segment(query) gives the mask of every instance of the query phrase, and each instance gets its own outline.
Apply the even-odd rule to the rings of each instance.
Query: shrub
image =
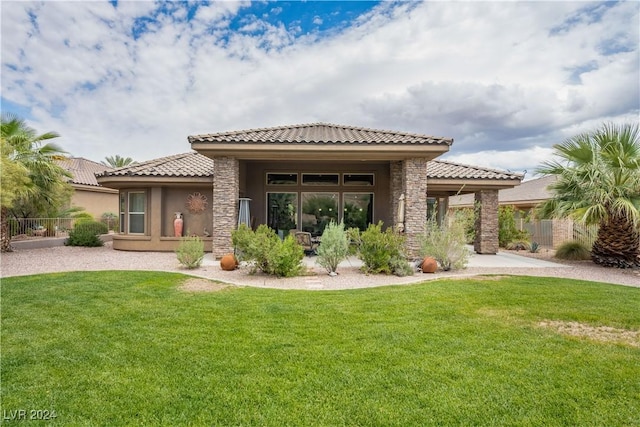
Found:
[[[465,233],[465,242],[468,244],[473,244],[475,237],[476,230],[475,229],[476,213],[476,209],[466,208],[457,210],[454,215],[453,221],[460,223],[464,229]]]
[[[107,232],[106,227],[104,224],[94,221],[85,221],[75,224],[74,228],[69,232],[69,236],[64,245],[73,246],[77,246],[94,247],[103,246],[104,242],[100,239],[99,235]]]
[[[281,277],[292,277],[297,275],[301,272],[302,268],[301,262],[304,257],[304,249],[298,244],[293,236],[288,236],[282,241],[278,240],[275,250],[270,254],[268,270],[266,272],[269,274]]]
[[[266,225],[260,225],[255,232],[244,224],[232,232],[232,239],[239,260],[251,262],[253,272],[259,270],[270,275],[289,277],[299,274],[302,269],[301,263],[304,256],[304,249],[297,244],[292,236],[288,236],[284,241],[280,240],[274,231]]]
[[[528,240],[528,232],[523,230],[518,230],[516,226],[515,217],[516,209],[512,206],[500,206],[498,210],[499,236],[499,246],[505,248],[511,241]]]
[[[204,256],[204,244],[198,235],[191,237],[186,237],[182,238],[176,252],[177,258],[180,264],[189,269],[193,269],[201,266]]]
[[[539,243],[534,241],[530,245],[529,251],[532,253],[536,253],[540,251],[539,250],[540,248]]]
[[[329,274],[335,274],[339,263],[345,259],[349,252],[349,240],[345,231],[343,222],[337,224],[332,220],[327,226],[324,231],[321,238],[321,244],[317,250],[317,263],[326,269]]]
[[[469,252],[466,246],[466,242],[465,227],[464,223],[454,220],[447,226],[448,221],[446,217],[440,225],[435,219],[427,221],[427,231],[421,241],[421,249],[420,253],[422,257],[430,256],[435,259],[443,270],[446,271],[465,268],[468,262]]]
[[[506,249],[519,251],[522,250],[529,250],[531,249],[531,245],[528,241],[524,240],[515,240],[510,242],[506,245]]]
[[[555,257],[560,259],[569,260],[589,260],[591,256],[590,252],[586,245],[578,241],[573,240],[562,243],[556,250]]]
[[[357,255],[364,262],[363,271],[367,273],[403,274],[399,270],[400,260],[406,261],[406,257],[404,254],[404,236],[396,233],[390,228],[382,233],[382,221],[377,224],[370,224],[368,228],[364,232],[360,233],[358,229],[349,229],[349,233],[351,240],[355,242],[358,250]]]
[[[101,220],[99,220],[107,226],[109,230],[114,230],[114,231],[119,229],[119,216],[114,213],[110,212],[106,212],[101,215]]]

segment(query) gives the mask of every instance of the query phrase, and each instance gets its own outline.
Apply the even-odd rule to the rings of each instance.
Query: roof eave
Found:
[[[413,144],[372,144],[364,145],[342,144],[298,144],[294,145],[288,144],[236,144],[199,142],[192,142],[191,148],[201,154],[210,158],[221,157],[234,157],[241,160],[279,160],[283,159],[302,160],[400,160],[408,158],[426,158],[431,160],[450,150],[448,144],[421,145]]]
[[[195,177],[195,176],[188,177],[166,176],[102,176],[97,178],[99,184],[105,187],[116,189],[127,188],[149,187],[160,186],[183,186],[212,185],[212,176]]]

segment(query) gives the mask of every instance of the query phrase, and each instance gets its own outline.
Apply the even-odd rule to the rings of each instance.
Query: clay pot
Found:
[[[175,214],[176,218],[174,220],[174,236],[176,237],[180,237],[182,236],[183,228],[183,223],[184,221],[180,212],[176,212]]]
[[[233,254],[226,254],[221,258],[220,263],[220,267],[225,271],[232,271],[236,269],[238,265],[238,262],[236,258]]]
[[[430,257],[425,257],[422,263],[421,268],[423,273],[435,273],[437,269],[437,264],[436,260]]]

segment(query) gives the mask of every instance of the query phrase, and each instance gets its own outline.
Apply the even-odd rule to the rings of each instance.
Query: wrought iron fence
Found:
[[[31,238],[48,237],[67,237],[70,230],[72,230],[76,222],[82,219],[70,218],[8,218],[9,233],[10,237],[15,240]],[[117,231],[118,225],[118,218],[103,218],[100,222],[105,223],[110,231]]]

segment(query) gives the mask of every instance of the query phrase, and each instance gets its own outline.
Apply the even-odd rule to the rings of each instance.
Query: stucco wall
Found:
[[[161,236],[166,237],[174,237],[174,231],[173,223],[175,216],[175,212],[181,212],[184,220],[183,227],[183,235],[190,235],[194,234],[203,237],[205,228],[210,234],[212,230],[212,208],[213,192],[211,186],[203,186],[199,187],[166,187],[162,189],[162,204],[161,209],[162,213]],[[185,205],[189,196],[198,193],[207,198],[207,206],[203,212],[199,213],[191,213]]]
[[[71,199],[71,207],[80,207],[99,220],[103,214],[107,212],[117,214],[118,212],[118,195],[117,190],[113,190],[113,192],[99,192],[92,190],[80,189],[76,188]]]

